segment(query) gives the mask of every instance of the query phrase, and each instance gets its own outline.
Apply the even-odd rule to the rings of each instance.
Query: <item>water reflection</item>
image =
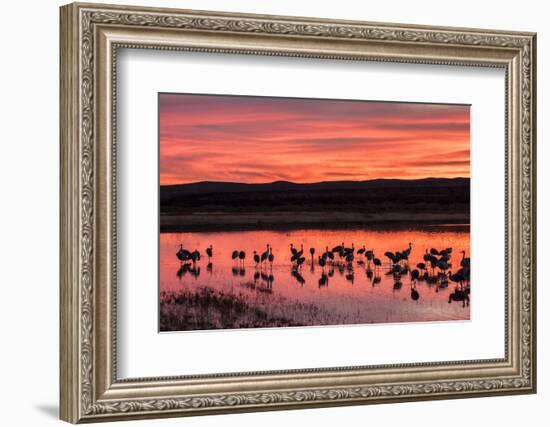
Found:
[[[467,288],[457,287],[454,291],[454,292],[449,295],[449,304],[453,302],[453,301],[458,302],[462,302],[462,307],[469,306],[470,300],[469,296],[470,292],[470,288],[468,286]]]
[[[302,275],[301,275],[297,269],[293,268],[291,270],[291,275],[299,284],[303,286],[306,282],[306,281]]]
[[[196,266],[195,264],[189,263],[183,263],[177,271],[176,275],[177,275],[178,279],[182,279],[184,275],[188,274],[188,273],[196,279],[200,276],[200,266]]]
[[[396,231],[346,230],[249,231],[243,232],[160,234],[161,330],[170,330],[366,323],[468,319],[470,296],[469,271],[469,230],[433,229]],[[206,274],[201,275],[201,265],[205,266]]]

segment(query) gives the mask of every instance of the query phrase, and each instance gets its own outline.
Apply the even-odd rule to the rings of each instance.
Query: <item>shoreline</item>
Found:
[[[470,226],[470,214],[456,213],[416,213],[401,212],[374,214],[348,214],[344,215],[338,212],[323,212],[299,214],[291,212],[286,213],[234,215],[203,213],[199,213],[188,215],[160,215],[159,233],[184,232],[249,231],[262,230],[330,229],[348,229],[352,228],[365,229],[380,229],[450,227],[468,230]]]

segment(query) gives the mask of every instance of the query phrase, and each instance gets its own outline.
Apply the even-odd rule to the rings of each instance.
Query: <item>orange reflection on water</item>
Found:
[[[279,317],[290,317],[296,320],[296,324],[307,325],[313,321],[317,325],[456,320],[470,319],[469,305],[454,301],[449,304],[449,295],[455,290],[452,282],[447,289],[420,280],[416,286],[419,298],[414,300],[409,275],[401,277],[400,286],[395,285],[394,276],[386,274],[387,266],[383,266],[378,274],[369,271],[366,260],[357,254],[351,268],[344,263],[322,267],[318,265],[317,258],[323,252],[343,243],[347,247],[354,245],[356,250],[365,246],[367,250],[373,250],[385,265],[389,262],[383,253],[387,251],[402,251],[408,247],[409,241],[413,245],[409,260],[411,269],[421,262],[426,249],[441,249],[452,247],[451,271],[459,269],[463,249],[469,257],[470,237],[468,227],[428,227],[424,229],[380,230],[319,230],[164,233],[160,234],[160,293],[185,291],[191,293],[205,286],[225,294],[243,296],[249,304],[255,304],[263,310],[276,312]],[[201,259],[194,267],[182,271],[181,262],[175,257],[181,243],[185,249],[201,251]],[[292,273],[290,243],[299,250],[303,244],[306,261],[298,271]],[[275,259],[273,263],[256,266],[253,260],[253,252],[260,254],[265,251],[267,243],[271,246]],[[234,250],[245,251],[246,257],[243,264],[233,261],[230,256]],[[213,256],[209,263],[205,251],[212,244]],[[313,259],[310,254],[310,247],[315,249]],[[302,315],[300,307],[309,312]]]

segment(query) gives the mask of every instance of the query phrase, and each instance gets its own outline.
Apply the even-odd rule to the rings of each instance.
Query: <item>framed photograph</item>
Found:
[[[535,34],[515,32],[88,4],[72,4],[61,7],[61,217],[60,350],[61,418],[71,423],[526,393],[536,392],[536,331]]]

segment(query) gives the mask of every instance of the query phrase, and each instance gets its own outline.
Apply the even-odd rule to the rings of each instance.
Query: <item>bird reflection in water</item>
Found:
[[[354,273],[353,268],[349,268],[348,271],[349,272],[345,275],[345,279],[350,282],[351,282],[352,286],[354,283],[355,277]]]
[[[265,272],[255,271],[253,277],[254,278],[253,287],[256,291],[267,293],[272,293],[273,289],[274,276],[271,272],[269,273]]]
[[[416,283],[412,284],[411,285],[411,299],[415,301],[418,301],[420,297],[420,295],[416,287]]]
[[[270,294],[272,291],[274,279],[274,276],[271,271],[270,273],[261,273],[261,277],[265,288]]]
[[[469,286],[465,287],[457,286],[454,291],[454,292],[449,295],[449,298],[448,302],[449,304],[453,302],[453,301],[458,302],[462,302],[462,307],[464,307],[469,306],[470,300],[469,296],[470,292],[470,290]]]
[[[394,266],[393,273],[393,278],[394,282],[393,286],[393,290],[399,290],[401,289],[403,284],[401,280],[401,276],[400,272],[401,270],[394,267],[400,267],[398,266]]]
[[[238,265],[234,265],[231,269],[233,277],[234,276],[245,276],[246,272],[244,265],[239,263]]]
[[[323,273],[322,274],[318,282],[318,284],[319,288],[328,287],[329,281],[329,277],[327,274]]]
[[[192,276],[196,279],[200,276],[200,266],[197,266],[191,263],[185,263],[181,265],[176,273],[177,277],[181,280],[183,276],[189,273]]]
[[[304,278],[296,268],[292,268],[291,271],[291,276],[295,278],[298,283],[303,286],[306,282],[306,281]]]

